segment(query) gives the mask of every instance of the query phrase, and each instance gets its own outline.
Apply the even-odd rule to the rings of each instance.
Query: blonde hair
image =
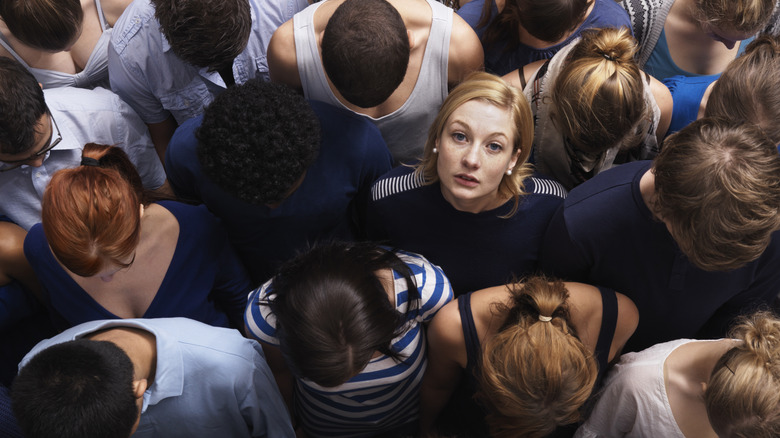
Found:
[[[720,437],[747,438],[767,438],[780,436],[780,321],[775,314],[763,311],[746,318],[733,330],[732,337],[745,341],[730,350],[719,359],[712,373],[704,398],[710,423]]]
[[[626,27],[618,29],[608,28],[583,32],[581,41],[571,50],[566,63],[551,88],[551,117],[560,131],[576,149],[595,154],[617,146],[624,150],[637,146],[643,139],[648,130],[648,123],[652,123],[652,110],[645,102],[643,76],[634,58],[638,45]]]
[[[488,73],[478,72],[472,74],[449,93],[430,128],[421,161],[415,167],[415,175],[423,180],[426,185],[439,181],[437,170],[437,155],[433,151],[437,140],[443,132],[446,122],[454,111],[466,102],[474,100],[482,100],[510,112],[513,121],[512,132],[514,140],[513,153],[519,152],[518,160],[511,175],[504,175],[498,189],[500,195],[514,199],[513,210],[505,217],[511,217],[517,210],[520,196],[525,195],[523,181],[532,174],[532,169],[527,160],[530,154],[534,135],[533,128],[533,119],[529,103],[521,91],[511,86],[501,78]]]
[[[562,281],[549,281],[543,277],[528,278],[524,286],[511,286],[512,302],[510,306],[498,305],[496,311],[507,312],[507,317],[498,334],[487,340],[483,345],[481,366],[477,376],[479,383],[478,395],[488,410],[487,421],[493,437],[542,437],[552,432],[557,426],[573,423],[581,419],[581,408],[591,394],[597,378],[598,368],[592,353],[578,338],[574,327],[570,325],[567,301],[568,293]]]
[[[731,62],[713,87],[707,102],[704,114],[707,117],[717,117],[737,119],[758,125],[770,138],[774,144],[780,143],[780,109],[780,73],[780,40],[776,37],[765,35],[757,38],[748,45],[744,54]]]
[[[775,0],[696,0],[694,11],[695,18],[702,22],[723,30],[732,30],[743,33],[755,34],[766,26],[773,14],[775,7]]]

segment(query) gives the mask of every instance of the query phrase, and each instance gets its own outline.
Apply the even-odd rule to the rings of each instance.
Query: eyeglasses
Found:
[[[0,167],[0,172],[3,172],[15,169],[21,166],[25,163],[44,155],[53,149],[62,141],[62,137],[56,121],[53,117],[48,109],[46,112],[54,125],[58,137],[53,141],[51,141],[53,136],[50,136],[46,146],[25,159],[19,160],[3,160],[2,162],[9,166]]]

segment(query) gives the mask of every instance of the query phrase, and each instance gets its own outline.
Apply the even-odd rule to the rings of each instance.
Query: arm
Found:
[[[164,163],[166,150],[169,142],[175,131],[178,125],[172,115],[163,121],[158,123],[148,123],[147,125],[151,138],[151,140],[160,159],[160,161]]]
[[[287,366],[280,350],[278,347],[263,343],[262,348],[265,354],[266,361],[274,376],[274,378],[285,403],[288,411],[293,419],[293,424],[295,424],[293,412],[293,398],[294,378],[291,372]]]
[[[448,84],[450,89],[462,81],[472,72],[484,70],[484,52],[480,41],[473,29],[457,14],[453,14],[453,19],[448,58]]]
[[[457,301],[453,301],[442,308],[433,319],[427,328],[428,365],[421,384],[420,401],[421,405],[420,416],[420,431],[423,435],[431,431],[438,415],[447,403],[461,379],[466,362],[466,350]]]
[[[302,86],[298,69],[294,35],[293,20],[291,19],[280,26],[274,33],[269,43],[267,51],[267,58],[270,77],[271,81],[285,84],[301,92]]]
[[[27,231],[17,225],[10,222],[0,222],[0,268],[0,285],[4,285],[16,280],[23,284],[27,290],[33,292],[36,296],[40,297],[40,285],[33,270],[24,254],[23,246]]]
[[[666,135],[671,121],[673,108],[673,100],[669,89],[662,83],[651,76],[650,89],[661,112],[659,123],[656,129],[656,135],[659,146]]]
[[[247,305],[247,296],[253,286],[245,268],[230,244],[224,232],[219,233],[222,244],[221,250],[216,253],[215,263],[219,263],[211,294],[215,301],[228,316],[232,326],[238,328],[243,328],[243,315]]]
[[[519,69],[506,74],[502,78],[511,85],[521,90],[525,89],[520,80],[519,74],[523,74],[526,84],[531,81],[536,73],[543,64],[549,60],[543,59],[526,65]]]

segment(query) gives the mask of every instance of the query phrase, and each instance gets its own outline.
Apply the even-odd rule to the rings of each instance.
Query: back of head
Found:
[[[396,311],[394,303],[390,302],[382,282],[377,276],[377,272],[389,268],[404,275],[410,288],[409,302],[414,302],[416,291],[409,269],[394,253],[371,244],[344,243],[318,245],[284,265],[273,281],[273,296],[269,304],[277,320],[277,334],[282,352],[288,365],[296,376],[310,380],[324,387],[334,387],[344,383],[362,370],[377,350],[399,360],[399,354],[391,350],[391,341],[404,331],[405,316]]]
[[[478,374],[479,384],[478,395],[488,409],[487,420],[493,437],[542,437],[548,435],[558,426],[577,422],[581,417],[580,409],[591,394],[598,372],[596,361],[586,346],[578,339],[574,327],[570,325],[567,305],[568,293],[563,283],[538,277],[529,279],[522,287],[513,286],[511,307],[498,306],[498,311],[507,312],[507,317],[499,333],[483,344],[481,367]]]
[[[13,411],[26,438],[128,438],[139,413],[133,389],[134,368],[130,358],[118,347],[110,342],[81,339],[52,346],[38,353],[21,369],[12,386]]]
[[[83,11],[80,0],[2,0],[0,4],[0,15],[11,33],[15,37],[24,44],[39,50],[51,52],[58,52],[66,49],[75,42],[81,33],[83,18]]]
[[[654,213],[666,223],[672,236],[691,262],[702,269],[710,271],[724,271],[738,268],[758,258],[769,244],[773,232],[780,228],[780,159],[776,147],[762,131],[754,125],[732,120],[704,118],[694,122],[666,139],[659,155],[653,165],[656,198],[653,207]]]
[[[61,170],[54,174],[45,191],[42,202],[42,225],[48,242],[56,258],[68,269],[75,274],[86,277],[97,274],[107,264],[126,266],[125,260],[132,255],[138,243],[140,234],[140,178],[124,152],[119,148],[101,145],[88,144],[82,153],[83,163],[90,163],[73,168]],[[128,172],[129,176],[125,176],[122,172]]]
[[[696,4],[694,14],[698,20],[711,26],[722,30],[733,31],[750,34],[755,34],[766,26],[773,14],[775,8],[776,0],[695,0]]]
[[[730,350],[719,359],[711,375],[704,397],[710,423],[720,437],[733,438],[771,438],[780,436],[780,321],[777,316],[767,312],[760,312],[742,320],[735,329],[732,337],[745,341]]]
[[[484,72],[477,72],[470,75],[450,92],[441,107],[429,130],[421,162],[417,165],[416,173],[423,175],[426,185],[438,181],[437,164],[438,155],[433,152],[436,143],[442,134],[449,118],[455,110],[465,103],[472,100],[482,100],[500,108],[504,108],[511,114],[514,143],[513,152],[519,151],[517,163],[511,175],[504,175],[498,189],[502,195],[514,197],[517,202],[523,193],[523,182],[533,171],[527,161],[531,151],[534,133],[533,117],[529,103],[520,90],[511,86],[500,77]]]
[[[410,48],[406,27],[398,11],[387,0],[346,0],[335,11],[330,18],[323,34],[321,46],[323,66],[329,79],[345,99],[358,107],[367,108],[375,107],[385,101],[403,81],[409,62]]]
[[[198,141],[198,158],[204,174],[222,189],[245,202],[258,205],[278,203],[288,196],[293,188],[316,158],[320,148],[320,128],[318,119],[304,98],[285,86],[254,79],[242,85],[231,87],[217,97],[206,110],[202,123],[196,134]]]
[[[36,128],[41,117],[47,112],[47,108],[42,90],[34,76],[16,61],[5,57],[0,57],[0,153],[7,154],[19,154],[30,150],[35,146]]]
[[[705,108],[704,116],[733,119],[756,124],[769,136],[773,143],[780,144],[780,126],[777,122],[780,118],[780,75],[776,74],[780,71],[780,40],[776,37],[765,35],[757,38],[749,44],[743,55],[732,61],[714,85]]]
[[[505,2],[504,8],[486,30],[483,40],[488,44],[508,42],[508,49],[516,47],[519,43],[518,26],[522,26],[531,36],[551,44],[556,43],[578,27],[584,19],[585,15],[593,0],[511,0]],[[483,14],[478,27],[488,24],[488,16],[483,9]],[[488,13],[493,2],[486,2],[486,9]]]
[[[590,154],[598,154],[614,147],[629,149],[638,145],[644,138],[652,119],[652,110],[645,102],[643,75],[634,59],[637,45],[627,28],[606,28],[583,32],[581,41],[571,50],[564,66],[553,84],[551,92],[552,103],[551,116],[559,130],[575,148]]]
[[[232,67],[233,61],[245,48],[250,36],[252,24],[250,6],[248,0],[151,0],[155,8],[155,16],[160,24],[160,28],[174,53],[184,61],[198,67],[205,67],[212,71]]]

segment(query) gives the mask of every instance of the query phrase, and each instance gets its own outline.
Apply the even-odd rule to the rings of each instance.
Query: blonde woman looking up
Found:
[[[677,75],[693,76],[710,75],[722,72],[730,61],[742,53],[749,40],[766,26],[773,14],[777,0],[622,0],[621,4],[630,14],[635,37],[640,43],[638,57],[639,67],[660,80]]]
[[[539,172],[551,176],[570,189],[620,162],[651,158],[657,153],[668,126],[672,110],[672,101],[668,89],[661,83],[640,70],[634,59],[637,44],[627,28],[591,30],[583,33],[582,38],[574,41],[548,61],[538,61],[503,77],[517,87],[522,88],[531,105],[535,118],[534,148],[531,159]]]
[[[487,73],[477,73],[470,76],[449,94],[430,128],[422,159],[413,167],[397,167],[383,176],[374,184],[367,214],[367,233],[369,238],[386,242],[395,247],[423,254],[447,273],[456,295],[509,282],[513,276],[523,276],[535,271],[541,238],[551,217],[563,200],[566,191],[554,181],[534,175],[526,163],[533,136],[533,122],[528,102],[519,91],[498,77]]]
[[[730,339],[706,340],[682,339],[659,344],[639,352],[625,354],[606,378],[603,392],[589,419],[574,435],[579,438],[610,437],[631,437],[702,438],[732,437],[769,438],[780,436],[780,321],[777,316],[767,312],[760,312],[743,319],[733,330]]]
[[[132,0],[3,0],[0,4],[0,56],[16,59],[30,71],[44,88],[52,88],[68,86],[83,88],[93,88],[98,85],[108,88],[107,49],[113,25]]]
[[[513,284],[481,290],[460,297],[440,310],[428,328],[429,366],[424,378],[421,395],[421,427],[423,432],[429,431],[440,412],[450,398],[472,400],[469,393],[476,392],[480,406],[449,405],[463,424],[454,424],[450,421],[439,421],[445,431],[454,426],[461,430],[473,426],[469,436],[487,436],[487,431],[481,419],[485,418],[492,437],[542,437],[551,433],[558,427],[581,420],[581,407],[590,396],[608,362],[615,358],[636,327],[639,313],[630,299],[610,289],[575,283],[565,283],[532,276],[523,284]],[[466,387],[465,394],[452,395],[461,379]]]

